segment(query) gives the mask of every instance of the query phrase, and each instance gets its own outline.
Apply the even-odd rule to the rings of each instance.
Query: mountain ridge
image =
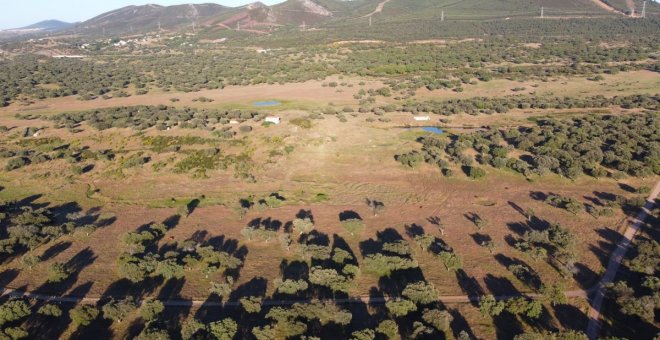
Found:
[[[270,6],[257,1],[242,6],[230,7],[211,2],[200,4],[185,4],[166,6],[155,4],[126,6],[100,14],[88,20],[74,24],[63,23],[47,31],[86,36],[122,36],[155,32],[204,31],[213,35],[224,31],[241,31],[265,34],[283,26],[291,26],[304,28],[327,28],[334,25],[364,25],[364,22],[379,21],[414,22],[418,20],[481,20],[485,18],[532,17],[541,17],[541,12],[548,17],[621,16],[627,13],[608,10],[601,0],[393,0],[286,0]],[[660,7],[657,3],[649,2],[649,9]]]

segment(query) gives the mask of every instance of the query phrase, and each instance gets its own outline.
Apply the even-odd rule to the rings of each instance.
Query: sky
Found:
[[[215,3],[227,6],[238,6],[257,1],[257,0],[147,0],[28,0],[2,0],[0,3],[1,10],[0,19],[0,30],[4,29],[24,27],[45,20],[54,19],[69,22],[75,22],[87,20],[103,13],[126,6],[131,5],[157,4],[162,5],[175,5],[185,3]],[[269,5],[281,2],[283,0],[260,0],[261,2]]]

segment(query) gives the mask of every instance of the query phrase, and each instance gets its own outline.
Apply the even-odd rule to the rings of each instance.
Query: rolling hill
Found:
[[[232,8],[216,4],[189,4],[170,6],[150,5],[140,6],[128,6],[102,14],[79,24],[75,26],[76,33],[90,35],[116,35],[157,31],[159,28],[163,30],[175,30],[185,26],[192,27],[193,23],[196,25],[222,13],[230,10]]]
[[[43,36],[41,35],[56,33],[63,30],[73,26],[74,24],[69,23],[57,20],[46,20],[27,26],[19,28],[4,30],[0,31],[0,39],[17,38],[22,39]]]
[[[70,27],[74,24],[61,21],[57,20],[48,20],[42,21],[19,29],[26,30],[30,29],[34,30],[53,31],[57,31],[65,29]]]
[[[339,26],[364,25],[368,16],[378,22],[409,23],[438,20],[443,17],[447,20],[481,20],[486,19],[533,18],[541,15],[541,8],[544,8],[544,15],[548,17],[582,17],[621,16],[632,9],[626,10],[626,6],[636,7],[638,12],[642,0],[438,0],[287,0],[271,6],[259,2],[237,7],[229,7],[211,3],[203,4],[186,4],[171,6],[150,5],[138,6],[128,6],[99,15],[64,31],[68,34],[72,33],[88,36],[118,36],[161,31],[171,32],[182,31],[191,31],[195,28],[211,35],[223,31],[238,31],[263,34],[272,32],[281,27],[300,27],[330,29]],[[649,2],[647,12],[659,6],[655,2]],[[51,22],[54,27],[64,27]],[[49,22],[39,23],[47,26]]]

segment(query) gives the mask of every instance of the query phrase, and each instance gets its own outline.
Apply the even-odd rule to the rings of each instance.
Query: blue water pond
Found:
[[[434,133],[435,134],[443,134],[444,132],[443,130],[437,127],[427,126],[425,127],[421,127],[421,129],[425,131]]]
[[[253,106],[262,107],[276,106],[281,104],[281,102],[277,101],[259,101],[253,103]]]

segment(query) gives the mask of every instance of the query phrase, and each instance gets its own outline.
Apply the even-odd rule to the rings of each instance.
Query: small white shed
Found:
[[[431,120],[429,116],[415,116],[414,119],[416,121],[429,121]]]
[[[269,116],[265,118],[265,122],[275,124],[280,124],[281,122],[281,118],[279,117],[273,116]]]

